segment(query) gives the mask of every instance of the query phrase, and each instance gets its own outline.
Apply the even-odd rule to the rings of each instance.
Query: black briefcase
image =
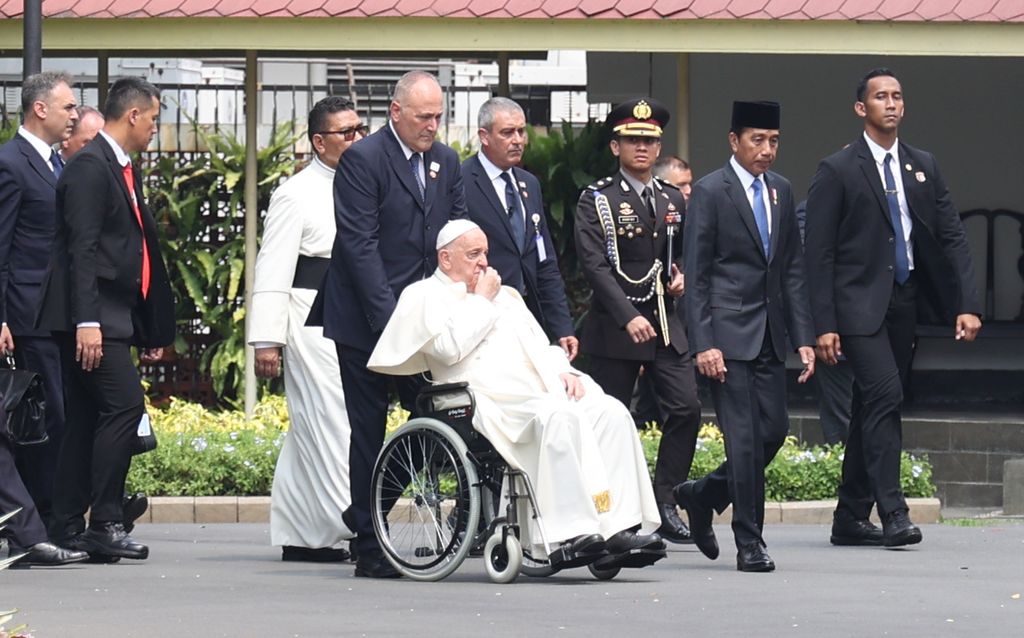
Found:
[[[0,417],[0,434],[4,435],[16,445],[28,446],[46,443],[49,439],[46,429],[45,406],[41,376],[34,372],[16,369],[13,357],[8,355],[0,360],[0,405],[4,413]]]

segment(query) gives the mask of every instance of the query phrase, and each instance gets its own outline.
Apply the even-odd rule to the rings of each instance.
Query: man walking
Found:
[[[699,180],[694,189],[684,231],[685,272],[689,286],[686,297],[686,314],[698,371],[709,379],[718,422],[724,437],[727,460],[707,477],[679,485],[675,491],[678,502],[686,508],[695,541],[704,554],[714,560],[720,552],[711,526],[711,509],[721,512],[731,503],[733,507],[732,525],[737,549],[737,569],[748,572],[774,571],[775,564],[767,552],[762,532],[764,520],[764,470],[781,447],[788,431],[785,367],[787,343],[795,344],[805,367],[798,381],[805,382],[814,372],[813,334],[806,290],[804,264],[790,183],[782,176],[769,170],[777,155],[780,136],[780,107],[775,102],[734,102],[729,139],[733,155],[724,167]]]
[[[494,97],[482,104],[478,115],[480,151],[462,164],[462,172],[469,218],[478,224],[488,237],[490,249],[488,261],[501,277],[503,284],[516,289],[550,338],[561,346],[571,360],[576,356],[578,348],[564,287],[545,213],[540,185],[536,177],[519,167],[527,141],[525,114],[520,106],[508,98]]]
[[[900,142],[897,131],[905,112],[902,86],[891,70],[875,68],[858,83],[854,111],[864,122],[864,134],[844,149],[822,160],[810,187],[807,206],[806,249],[812,305],[819,356],[831,366],[844,354],[854,374],[853,406],[831,539],[833,544],[902,546],[921,542],[922,534],[910,520],[900,481],[902,387],[911,361],[919,304],[952,327],[955,340],[973,341],[981,327],[979,296],[975,286],[974,270],[963,228],[933,155]],[[875,502],[883,524],[881,532],[867,520]]]

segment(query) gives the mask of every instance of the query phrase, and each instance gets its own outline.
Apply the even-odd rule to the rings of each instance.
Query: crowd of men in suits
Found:
[[[513,287],[569,362],[583,353],[584,368],[605,392],[629,406],[640,377],[652,387],[663,432],[653,484],[661,518],[658,535],[673,543],[693,542],[711,560],[720,553],[711,518],[731,504],[738,570],[773,571],[763,535],[765,471],[787,434],[785,359],[792,350],[800,357],[800,382],[845,358],[854,377],[846,455],[830,541],[835,544],[901,546],[921,542],[899,486],[901,386],[909,365],[918,306],[944,317],[960,340],[973,340],[980,329],[980,307],[964,231],[933,156],[897,139],[903,112],[903,89],[892,70],[875,69],[858,83],[854,108],[865,134],[820,163],[807,199],[805,246],[801,242],[791,183],[770,169],[780,148],[782,108],[776,102],[735,102],[727,138],[731,154],[723,167],[693,183],[689,165],[675,157],[658,163],[669,110],[649,97],[616,105],[606,120],[618,171],[584,188],[576,210],[575,239],[580,268],[593,293],[580,337],[575,332],[538,179],[520,166],[527,141],[525,113],[512,99],[492,98],[479,109],[479,152],[465,161],[435,137],[445,110],[442,89],[432,74],[410,71],[396,85],[387,124],[369,135],[349,104],[337,106],[355,125],[309,134],[347,142],[332,155],[333,185],[333,249],[315,263],[322,281],[307,320],[335,345],[329,374],[340,376],[349,430],[344,527],[351,536],[356,576],[383,578],[399,576],[382,551],[371,520],[371,474],[383,441],[391,391],[413,412],[422,377],[389,377],[367,369],[367,361],[406,287],[435,273],[437,234],[450,219],[469,218],[487,235],[490,263],[506,286]],[[53,415],[54,440],[65,430],[59,458],[34,465],[49,468],[50,477],[37,480],[13,462],[23,452],[0,440],[0,510],[24,507],[14,520],[12,545],[38,564],[147,557],[148,549],[128,536],[124,483],[142,413],[142,396],[128,347],[138,345],[149,358],[170,341],[170,295],[150,213],[128,154],[147,147],[160,106],[157,90],[137,78],[115,82],[103,111],[103,131],[66,166],[46,149],[70,138],[78,116],[67,76],[41,74],[40,88],[26,81],[24,127],[0,152],[0,307],[5,309],[2,344],[27,357],[24,361],[67,385],[47,385],[48,401],[68,407],[66,424]],[[697,481],[688,481],[700,419],[697,376],[708,382],[727,451],[723,465]],[[348,559],[330,547],[298,547],[292,560]],[[262,377],[278,373],[282,343],[273,343],[277,357],[258,362]],[[296,246],[291,260],[309,271],[310,257]],[[310,289],[309,277],[296,271],[294,287]],[[868,520],[874,505],[882,518],[881,529]]]

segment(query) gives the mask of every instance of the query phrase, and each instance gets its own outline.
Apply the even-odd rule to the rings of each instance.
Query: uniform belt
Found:
[[[331,262],[329,258],[299,255],[296,265],[295,273],[292,285],[294,288],[318,290]]]

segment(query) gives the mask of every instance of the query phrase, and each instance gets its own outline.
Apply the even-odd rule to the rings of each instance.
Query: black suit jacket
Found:
[[[334,193],[337,233],[329,269],[310,315],[310,325],[324,325],[324,334],[338,343],[367,352],[371,351],[394,310],[397,298],[407,285],[431,275],[436,267],[436,239],[441,227],[451,219],[465,215],[465,199],[458,157],[454,150],[437,141],[424,155],[425,197],[421,199],[410,165],[389,126],[385,126],[349,148],[335,175]]]
[[[522,293],[529,308],[550,337],[555,340],[574,334],[563,283],[550,233],[548,229],[540,185],[533,175],[517,167],[512,169],[522,202],[525,207],[526,227],[525,241],[521,247],[516,245],[510,221],[478,156],[474,155],[463,163],[461,170],[466,193],[466,201],[469,218],[480,226],[489,239],[488,263],[500,274],[503,284],[513,287]],[[546,259],[540,262],[537,244],[538,237],[543,243]]]
[[[765,174],[771,209],[769,256],[765,256],[753,213],[740,180],[730,164],[697,181],[692,191],[684,231],[684,258],[687,289],[685,297],[689,332],[695,354],[717,347],[726,359],[754,360],[760,352],[767,327],[776,357],[784,361],[788,339],[796,347],[813,345],[814,338],[806,287],[804,263],[790,183],[783,176],[770,171]]]
[[[881,179],[866,141],[861,137],[844,149],[822,160],[810,188],[807,205],[806,250],[816,335],[833,332],[854,335],[873,335],[882,325],[891,297],[894,279],[894,233]],[[919,319],[952,325],[957,314],[982,312],[973,267],[963,227],[932,154],[900,143],[898,150],[898,165],[913,223],[914,270],[919,287]]]
[[[34,321],[40,298],[40,289],[52,251],[56,224],[55,190],[56,180],[52,171],[40,155],[25,138],[18,134],[0,148],[0,319],[7,322],[14,336],[49,336],[49,332],[34,329]]]
[[[134,189],[138,195],[144,230],[140,228],[114,150],[101,134],[96,136],[65,168],[56,187],[57,229],[53,251],[42,289],[42,300],[37,320],[38,328],[56,332],[73,332],[81,322],[99,322],[105,338],[130,340],[140,347],[162,347],[170,344],[174,337],[173,298],[159,246],[155,221],[144,200],[139,170],[133,169]],[[140,289],[143,239],[149,251],[151,270],[150,287],[147,298],[143,300]]]
[[[608,198],[611,214],[610,221],[622,271],[631,279],[638,280],[648,273],[657,258],[664,262],[667,257],[666,215],[670,209],[682,215],[686,206],[681,192],[674,186],[655,178],[656,217],[653,225],[641,197],[625,180],[620,172],[589,186],[581,196],[576,210],[575,238],[578,257],[583,273],[593,290],[590,310],[585,321],[580,349],[585,353],[616,359],[652,361],[659,343],[663,342],[656,295],[645,301],[634,303],[626,297],[643,298],[650,286],[639,287],[630,283],[617,273],[608,256],[609,242],[597,209],[597,196],[602,195]],[[687,336],[675,306],[675,299],[666,293],[663,298],[672,349],[682,355],[688,351]],[[627,322],[642,314],[656,330],[658,337],[641,344],[634,344],[625,329]],[[682,269],[682,244],[679,232],[674,237],[674,263]]]

